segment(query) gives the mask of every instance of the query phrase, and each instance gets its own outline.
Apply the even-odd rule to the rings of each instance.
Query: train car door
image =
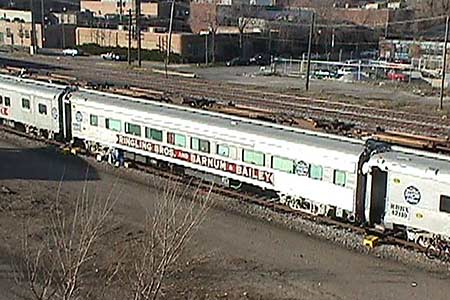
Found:
[[[371,224],[382,224],[385,211],[386,198],[387,190],[387,172],[383,171],[377,167],[373,167],[371,174],[372,178],[371,187],[370,210],[369,220]]]
[[[72,121],[71,102],[69,101],[65,101],[64,104],[64,113],[65,119],[64,117],[65,127],[65,137],[66,141],[71,141],[72,137]]]

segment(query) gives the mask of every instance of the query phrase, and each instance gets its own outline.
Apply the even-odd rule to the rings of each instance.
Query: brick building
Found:
[[[12,22],[5,20],[0,20],[0,45],[16,46],[23,47],[30,47],[32,44],[32,23]],[[37,46],[42,48],[42,33],[40,24],[36,24],[36,32]]]
[[[128,47],[128,30],[92,28],[82,28],[80,27],[76,29],[76,45],[91,44],[96,44],[103,47]],[[204,51],[204,40],[201,36],[189,33],[172,33],[171,50],[186,59],[191,60],[195,60],[203,57]],[[168,34],[164,33],[148,32],[142,32],[142,49],[166,51],[168,40]],[[132,47],[137,48],[137,41],[132,39]]]

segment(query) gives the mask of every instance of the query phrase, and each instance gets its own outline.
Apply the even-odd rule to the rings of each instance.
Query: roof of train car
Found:
[[[7,90],[18,91],[22,93],[32,94],[36,96],[47,98],[52,98],[66,87],[43,82],[21,78],[5,75],[0,75],[0,90]]]
[[[393,147],[390,151],[381,153],[374,156],[372,159],[376,159],[380,158],[384,160],[384,164],[390,165],[390,169],[402,172],[404,170],[408,169],[408,172],[413,169],[421,173],[441,176],[450,176],[450,157],[442,155],[420,151],[417,151],[402,147]]]
[[[97,105],[114,106],[122,108],[125,107],[131,110],[166,116],[171,118],[204,124],[207,124],[213,127],[242,132],[260,137],[264,137],[276,140],[281,140],[294,143],[300,144],[352,155],[359,156],[364,146],[364,141],[341,137],[274,124],[237,117],[224,114],[199,110],[146,100],[127,97],[87,90],[80,90],[72,93],[71,98],[81,100],[86,100]]]

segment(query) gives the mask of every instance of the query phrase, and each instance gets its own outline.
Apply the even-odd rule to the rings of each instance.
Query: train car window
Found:
[[[294,173],[294,161],[288,159],[275,156],[272,156],[272,167],[273,169],[289,173]]]
[[[39,114],[47,115],[47,106],[44,104],[39,103],[38,106],[38,110]]]
[[[0,105],[3,104],[3,98],[4,97],[0,96]]]
[[[4,100],[4,105],[10,107],[11,105],[10,98],[9,97],[5,97]]]
[[[334,170],[334,178],[333,180],[334,184],[341,186],[345,186],[346,184],[346,173],[344,171]]]
[[[90,125],[93,126],[98,126],[98,116],[96,115],[91,114],[90,117]]]
[[[321,166],[315,165],[311,165],[309,171],[309,177],[313,179],[322,180],[323,174],[323,168]]]
[[[442,195],[440,197],[440,211],[443,212],[450,213],[450,196]]]
[[[221,156],[228,157],[230,156],[230,148],[226,145],[219,144],[218,146],[217,144],[217,154]]]
[[[191,138],[191,148],[192,150],[196,150],[198,151],[200,147],[199,146],[199,139],[197,138],[193,138],[195,137]]]
[[[193,137],[192,139],[191,137],[191,149],[202,152],[209,153],[210,151],[210,143],[209,141]]]
[[[146,129],[145,134],[146,138],[162,142],[163,138],[163,132],[160,130],[155,129],[146,127]]]
[[[125,123],[125,133],[130,134],[137,136],[141,136],[141,126],[139,125],[134,124],[130,123]]]
[[[186,147],[186,136],[184,135],[168,132],[167,135],[167,142],[170,144],[181,147]]]
[[[30,108],[30,100],[25,98],[22,98],[22,108],[29,110]]]
[[[118,132],[122,131],[121,130],[121,122],[120,120],[112,119],[107,119],[109,118],[105,119],[105,127],[110,130]]]
[[[200,139],[200,151],[202,152],[209,153],[210,151],[210,145],[209,141]]]
[[[261,152],[254,151],[250,150],[245,150],[244,148],[243,153],[243,161],[247,163],[253,164],[261,166],[264,166],[265,157],[263,153]]]

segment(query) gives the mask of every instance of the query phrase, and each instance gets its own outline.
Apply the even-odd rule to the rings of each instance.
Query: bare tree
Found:
[[[204,219],[211,204],[210,195],[212,187],[204,194],[198,185],[193,193],[191,184],[186,185],[168,180],[159,194],[153,211],[148,213],[140,235],[130,242],[127,253],[127,261],[121,273],[130,299],[141,300],[155,299],[161,294],[161,288],[172,270],[173,271],[177,261],[201,223]]]
[[[248,26],[254,18],[258,16],[258,12],[261,8],[258,6],[239,3],[231,4],[231,17],[234,18],[235,25],[237,26],[239,33],[239,43],[240,55],[244,57],[244,33]]]
[[[45,232],[41,234],[38,242],[29,238],[34,236],[29,225],[24,226],[24,232],[22,240],[22,251],[20,261],[17,266],[22,276],[22,280],[28,284],[34,299],[39,300],[62,299],[62,300],[85,299],[91,285],[88,279],[95,271],[95,262],[96,252],[103,235],[109,230],[107,225],[116,198],[112,198],[113,188],[105,200],[90,196],[85,184],[80,196],[76,200],[71,209],[67,209],[61,201],[60,192],[57,193],[56,200],[49,210],[47,221],[45,225]]]

